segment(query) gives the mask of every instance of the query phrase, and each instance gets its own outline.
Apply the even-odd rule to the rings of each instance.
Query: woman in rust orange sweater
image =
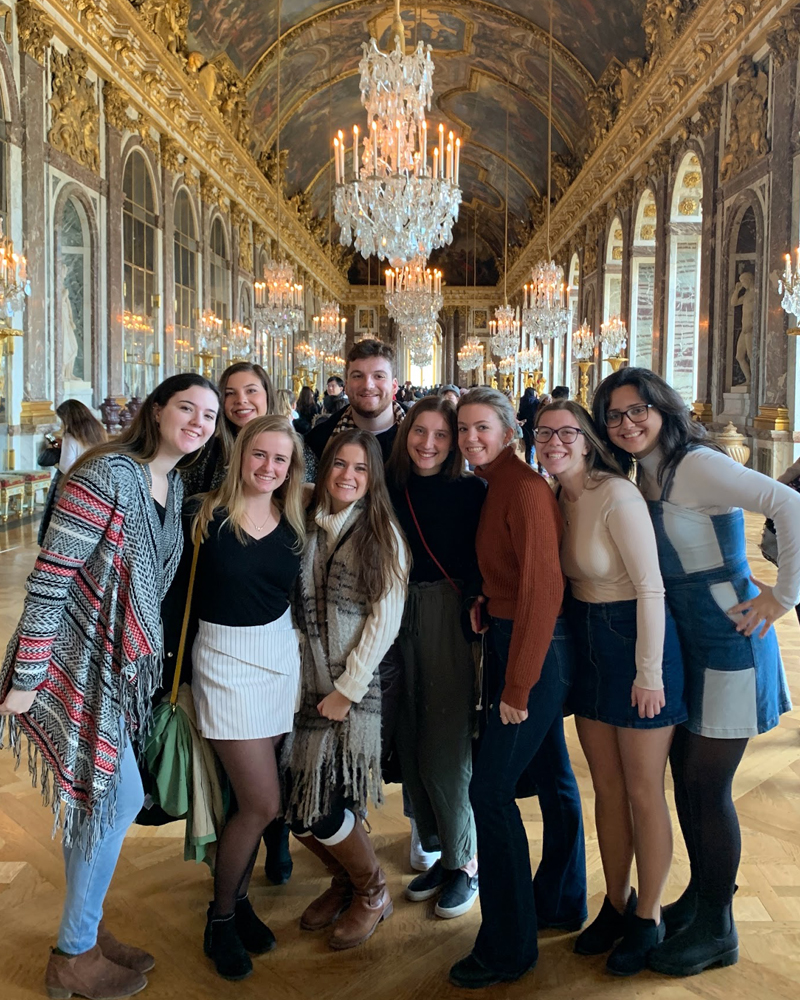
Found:
[[[485,694],[488,719],[469,790],[477,827],[482,924],[472,952],[450,969],[450,980],[458,986],[475,989],[518,979],[536,964],[538,926],[577,931],[586,917],[586,880],[583,831],[579,794],[565,744],[562,710],[572,677],[572,655],[565,624],[561,617],[564,583],[560,565],[561,516],[554,496],[544,479],[518,458],[513,448],[517,424],[512,406],[502,392],[478,387],[462,397],[458,407],[459,448],[488,487],[475,542],[485,593],[473,607],[473,629],[487,632],[491,652]],[[543,819],[542,859],[532,881],[527,835],[516,802],[516,786],[521,777],[536,787]]]

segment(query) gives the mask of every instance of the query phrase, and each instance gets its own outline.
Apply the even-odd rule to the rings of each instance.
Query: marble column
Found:
[[[700,272],[698,325],[699,329],[697,367],[697,400],[694,405],[694,411],[699,419],[708,422],[713,419],[713,358],[724,358],[724,345],[720,342],[714,312],[714,275],[716,271],[716,254],[717,246],[715,238],[717,202],[715,192],[718,167],[719,129],[713,129],[703,138],[703,155],[698,153],[703,181],[701,245],[703,249]]]
[[[175,173],[166,167],[162,167],[162,174],[163,287],[162,306],[164,329],[162,371],[165,377],[175,373],[175,242],[174,238],[175,226]]]
[[[668,189],[668,172],[656,178],[654,194],[657,212],[656,227],[655,270],[656,278],[653,295],[652,364],[653,370],[662,375],[665,369],[666,334],[668,313],[667,298],[669,283],[669,216]]]
[[[20,51],[20,89],[23,136],[22,159],[22,193],[24,246],[29,249],[27,271],[33,291],[26,304],[26,341],[24,355],[24,387],[31,400],[46,400],[53,393],[47,378],[48,357],[53,353],[47,349],[47,255],[44,249],[49,238],[45,202],[45,121],[43,110],[46,98],[46,85],[44,67],[29,54]]]

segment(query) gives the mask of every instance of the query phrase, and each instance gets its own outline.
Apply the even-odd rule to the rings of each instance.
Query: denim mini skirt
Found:
[[[684,693],[684,667],[675,623],[666,605],[665,636],[662,673],[666,704],[653,719],[639,717],[638,708],[631,706],[631,692],[636,673],[635,650],[637,633],[635,600],[606,603],[585,603],[574,599],[570,602],[569,619],[575,642],[576,659],[574,681],[566,706],[578,716],[623,728],[649,729],[675,725],[685,722],[688,716]]]

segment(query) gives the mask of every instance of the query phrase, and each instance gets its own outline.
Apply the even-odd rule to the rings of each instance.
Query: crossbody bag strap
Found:
[[[427,553],[442,574],[457,594],[461,596],[461,590],[455,583],[431,550],[422,532],[411,501],[407,486],[405,492],[405,497],[416,529],[420,539]]]
[[[199,536],[194,544],[188,589],[177,655],[172,688],[170,696],[170,705],[175,712],[178,696],[178,691],[180,684],[185,647],[191,610],[194,583],[201,541]]]

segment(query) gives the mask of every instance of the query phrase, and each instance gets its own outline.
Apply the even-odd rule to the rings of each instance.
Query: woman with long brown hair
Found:
[[[594,955],[610,951],[606,970],[619,976],[631,975],[645,969],[650,952],[664,939],[665,927],[661,917],[661,898],[672,858],[672,832],[664,785],[665,768],[675,726],[686,720],[682,657],[675,623],[666,608],[655,535],[643,496],[621,470],[585,409],[575,402],[562,399],[538,410],[534,432],[538,457],[548,474],[558,479],[557,494],[565,527],[560,549],[562,568],[572,587],[569,617],[576,648],[581,650],[568,703],[575,714],[578,735],[590,768],[595,794],[596,825],[607,891],[599,916],[578,936],[574,948],[577,954]],[[639,896],[631,886],[631,867],[635,856]]]
[[[336,950],[351,948],[365,940],[393,910],[385,879],[362,821],[370,798],[375,805],[381,804],[381,696],[380,665],[398,634],[405,601],[409,557],[387,493],[380,447],[372,433],[356,429],[332,437],[324,450],[306,520],[306,545],[301,561],[296,602],[296,621],[304,637],[301,703],[281,758],[286,769],[285,811],[297,838],[323,862],[333,878],[330,889],[307,907],[301,918],[302,929],[318,930],[338,920],[329,943]]]
[[[299,649],[289,606],[306,529],[302,500],[303,461],[300,441],[285,418],[265,415],[249,422],[236,438],[229,472],[221,486],[203,499],[193,523],[194,544],[199,546],[193,606],[199,625],[192,653],[192,689],[199,730],[212,744],[234,790],[236,806],[221,835],[215,862],[214,898],[209,908],[204,947],[223,979],[239,980],[253,972],[248,952],[261,955],[276,945],[271,931],[256,917],[248,897],[248,887],[262,833],[278,814],[280,798],[276,750],[285,733],[291,730],[299,680]]]
[[[387,468],[390,496],[413,557],[409,587],[399,642],[406,673],[395,737],[405,792],[409,795],[423,850],[441,853],[441,858],[406,887],[406,897],[415,903],[438,896],[434,913],[445,919],[467,914],[478,896],[475,824],[469,800],[475,706],[475,662],[462,627],[462,608],[481,591],[474,541],[486,492],[482,480],[464,473],[464,460],[457,446],[456,407],[443,396],[429,396],[416,403],[399,427]]]

